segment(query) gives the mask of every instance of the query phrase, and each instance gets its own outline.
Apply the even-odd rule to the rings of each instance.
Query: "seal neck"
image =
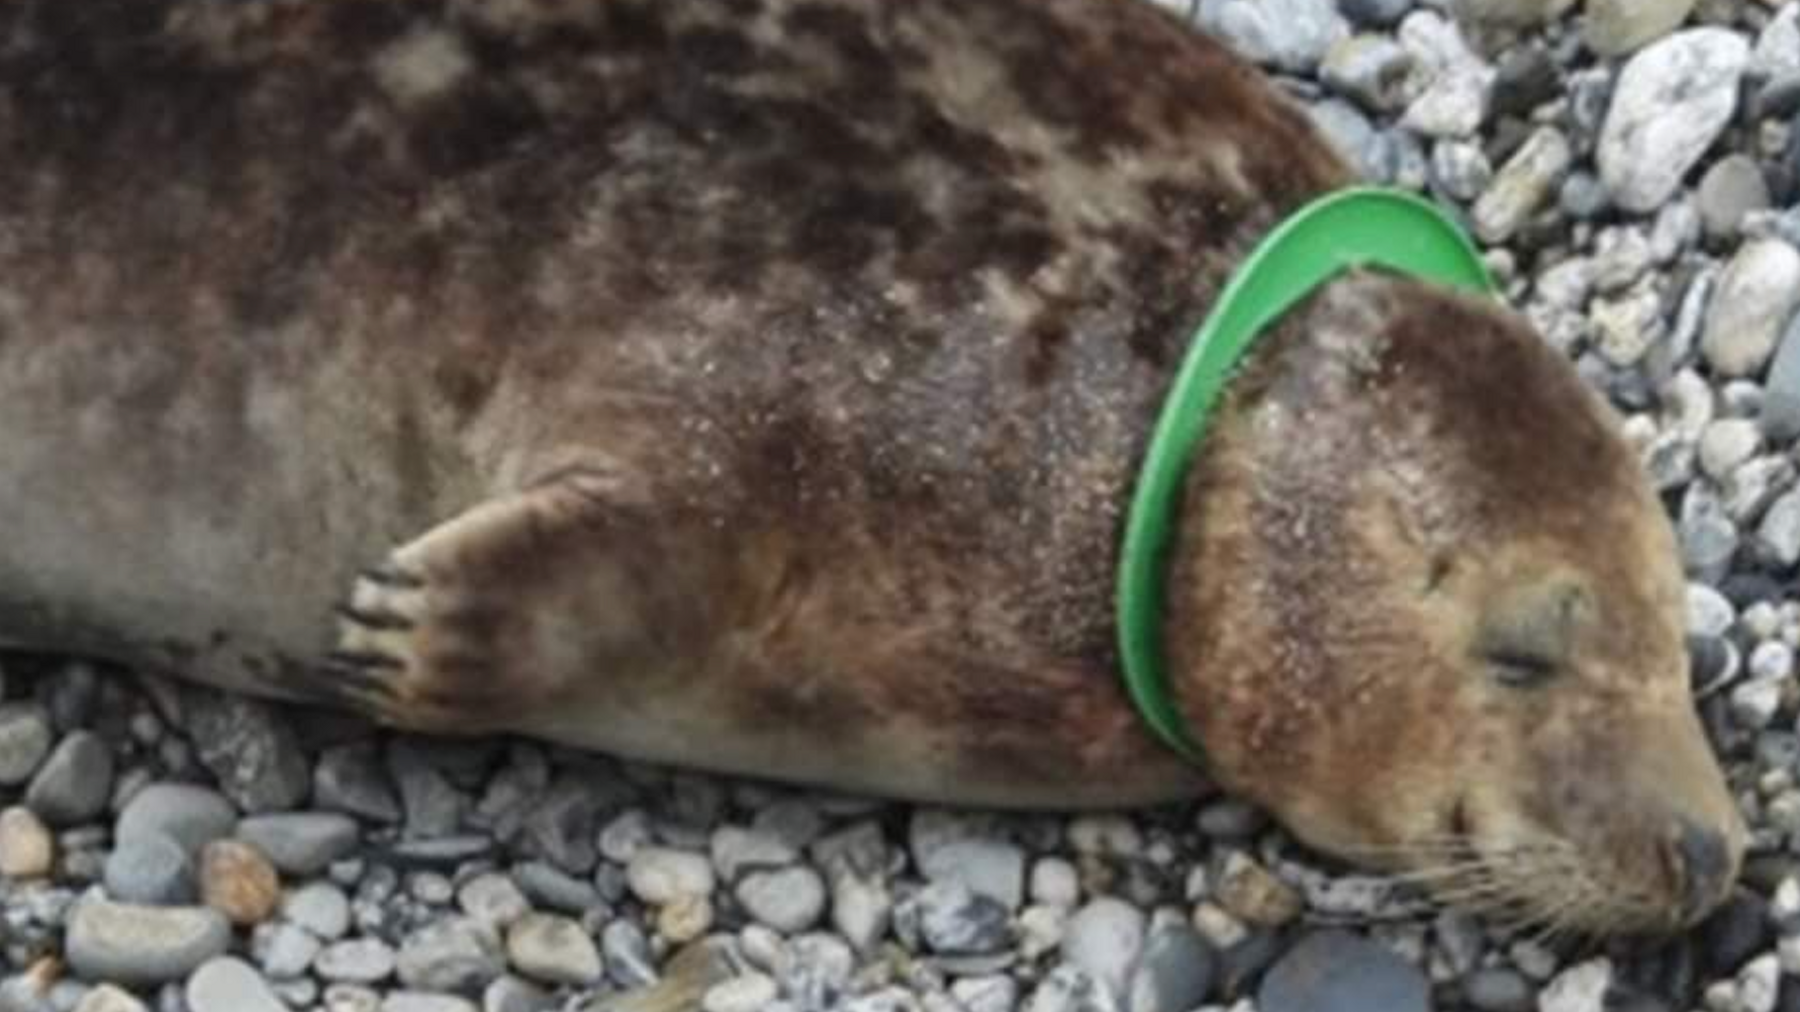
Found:
[[[1343,272],[1358,268],[1383,268],[1478,294],[1497,294],[1498,289],[1466,232],[1432,204],[1407,192],[1377,187],[1354,187],[1332,192],[1307,204],[1278,224],[1231,277],[1189,346],[1152,431],[1126,519],[1117,584],[1116,609],[1121,672],[1136,708],[1160,738],[1192,761],[1203,762],[1203,751],[1172,697],[1162,646],[1165,614],[1166,561],[1175,526],[1174,515],[1185,471],[1219,396],[1254,340],[1310,294]]]

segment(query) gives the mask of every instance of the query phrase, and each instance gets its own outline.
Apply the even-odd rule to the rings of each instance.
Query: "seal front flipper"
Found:
[[[645,650],[646,602],[655,600],[656,538],[645,536],[649,505],[626,491],[633,483],[602,469],[569,469],[519,491],[480,504],[426,532],[360,574],[337,610],[337,647],[325,660],[330,693],[393,723],[423,730],[464,732],[502,729],[548,706],[573,682],[602,666],[627,662]]]

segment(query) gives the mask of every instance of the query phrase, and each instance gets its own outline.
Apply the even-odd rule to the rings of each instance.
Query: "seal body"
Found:
[[[517,731],[628,756],[937,801],[1063,807],[1181,798],[1204,781],[1147,733],[1117,681],[1111,608],[1119,522],[1152,420],[1190,337],[1234,263],[1275,221],[1350,176],[1297,110],[1219,46],[1150,6],[1126,0],[92,0],[19,0],[0,11],[0,598],[0,630],[13,644],[85,651],[243,691],[344,703],[425,731]],[[1181,519],[1166,637],[1181,693],[1221,781],[1272,807],[1309,840],[1371,859],[1431,840],[1565,839],[1605,801],[1530,807],[1589,729],[1563,726],[1589,703],[1506,686],[1480,644],[1544,646],[1548,666],[1603,660],[1610,691],[1677,734],[1680,797],[1623,801],[1607,832],[1645,835],[1629,873],[1579,868],[1604,886],[1628,877],[1645,899],[1613,920],[1667,921],[1714,901],[1743,834],[1680,686],[1679,589],[1666,523],[1599,402],[1511,315],[1415,284],[1366,274],[1335,283],[1268,335],[1197,460]],[[1590,644],[1590,611],[1633,630],[1635,670]],[[1487,739],[1480,757],[1520,791],[1464,789],[1479,767],[1428,756]],[[1527,460],[1526,436],[1565,440],[1569,454]],[[1484,449],[1470,434],[1489,424],[1524,426]],[[1444,545],[1489,536],[1477,564]]]

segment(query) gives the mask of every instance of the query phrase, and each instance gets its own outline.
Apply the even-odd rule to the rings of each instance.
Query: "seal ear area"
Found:
[[[656,538],[642,539],[636,510],[624,506],[617,479],[602,473],[572,470],[510,495],[480,503],[392,552],[382,563],[362,572],[337,610],[339,644],[326,659],[327,691],[393,723],[423,730],[456,731],[501,730],[525,714],[542,708],[574,677],[646,649],[643,631],[653,619],[643,611],[660,605],[646,572],[656,565]]]
[[[1547,683],[1571,670],[1580,629],[1594,618],[1595,606],[1591,593],[1580,582],[1564,576],[1530,582],[1502,593],[1488,605],[1476,627],[1472,648],[1475,658],[1504,686],[1527,688]]]

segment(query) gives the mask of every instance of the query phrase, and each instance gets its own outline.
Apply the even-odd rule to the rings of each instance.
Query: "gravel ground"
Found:
[[[1800,530],[1800,1],[1610,0],[1467,0],[1461,20],[1414,0],[1208,0],[1174,5],[1274,71],[1374,178],[1428,192],[1465,212],[1513,297],[1623,412],[1678,525],[1688,567],[1696,694],[1755,831],[1742,891],[1715,919],[1675,941],[1548,949],[1429,906],[1377,879],[1322,866],[1251,809],[1233,801],[1071,819],[945,812],[675,773],[515,741],[445,742],[386,735],[340,715],[290,711],[55,658],[9,658],[0,683],[0,1011],[641,1012],[1218,1010],[1284,1012],[1800,1010],[1800,690],[1794,672],[1800,615],[1793,591]]]

